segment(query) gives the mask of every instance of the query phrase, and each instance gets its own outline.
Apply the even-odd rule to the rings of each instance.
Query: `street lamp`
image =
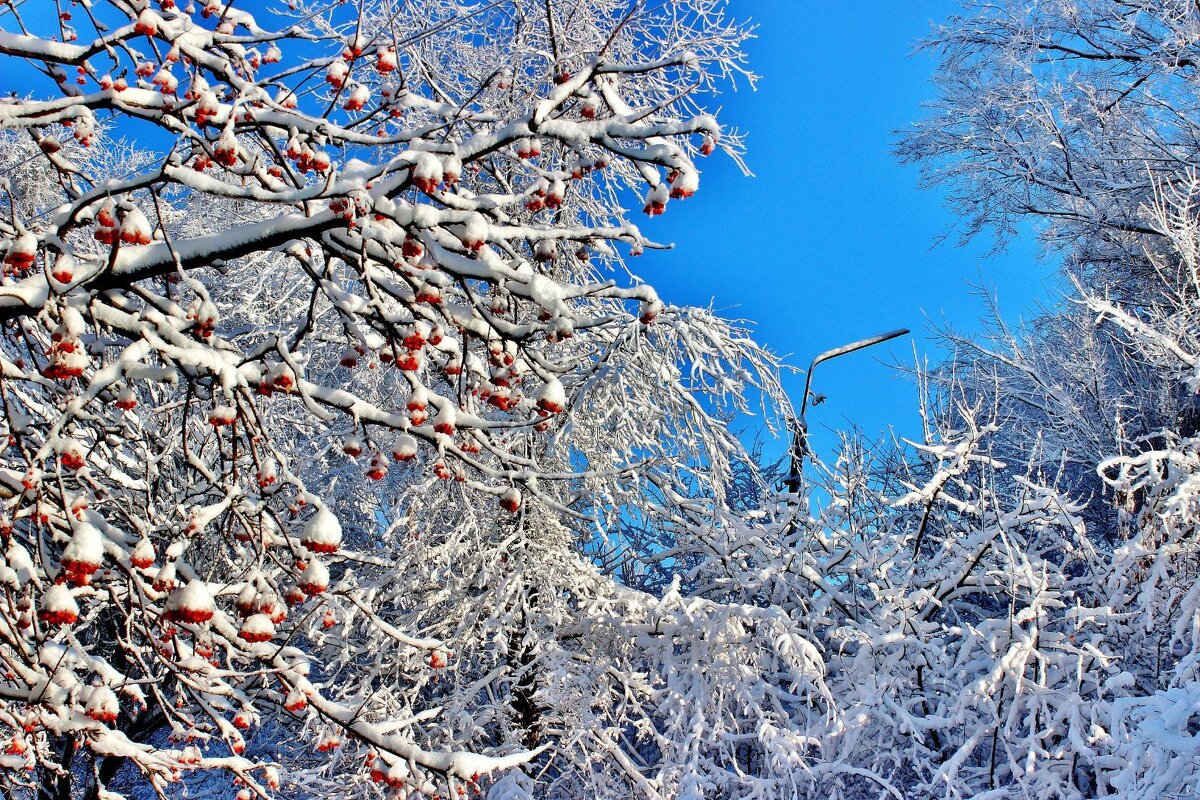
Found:
[[[806,413],[814,370],[817,365],[828,360],[903,336],[909,333],[909,329],[899,329],[890,332],[854,342],[822,352],[811,363],[807,372],[801,408],[798,417],[792,421],[794,426],[791,454],[791,471],[785,483],[790,493],[799,493],[800,483],[804,459],[808,452]]]

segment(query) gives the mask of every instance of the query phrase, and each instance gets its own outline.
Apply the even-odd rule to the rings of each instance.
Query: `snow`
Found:
[[[76,566],[89,565],[93,570],[102,563],[104,552],[103,541],[100,532],[92,525],[86,522],[77,522],[74,527],[74,532],[69,543],[63,552],[62,561],[65,565],[71,565]]]
[[[195,622],[202,622],[212,616],[215,611],[215,602],[209,589],[205,583],[198,579],[191,579],[183,587],[172,592],[168,599],[167,608],[168,612],[177,612],[184,621]]]
[[[57,583],[52,585],[43,593],[40,604],[40,613],[46,616],[47,621],[51,624],[73,621],[79,615],[79,608],[70,590],[66,585]]]
[[[565,410],[567,401],[565,388],[558,379],[552,378],[543,385],[537,396],[536,403],[539,408],[552,413],[557,413]]]
[[[393,458],[398,461],[403,461],[411,459],[415,457],[418,451],[419,447],[417,439],[408,433],[398,434],[395,440],[392,449]]]
[[[52,41],[37,37],[0,31],[0,53],[66,63],[80,62],[87,52],[86,48]]]
[[[301,542],[303,546],[314,552],[335,552],[342,541],[342,528],[336,516],[323,506],[317,509],[315,513],[304,526],[301,536]]]
[[[453,406],[448,403],[443,403],[434,419],[434,429],[440,433],[447,435],[452,435],[458,422],[457,414]]]
[[[250,642],[262,642],[273,638],[275,634],[275,627],[270,617],[262,613],[251,614],[243,623],[238,636]]]
[[[318,559],[313,558],[302,573],[299,580],[299,585],[306,593],[313,594],[325,591],[329,584],[330,577],[328,568]]]
[[[85,707],[86,715],[102,722],[111,722],[115,721],[120,710],[119,703],[116,695],[110,687],[102,685],[91,688]]]

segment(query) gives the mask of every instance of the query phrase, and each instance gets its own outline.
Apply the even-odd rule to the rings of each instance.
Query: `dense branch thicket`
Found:
[[[930,379],[952,428],[989,424],[988,453],[1006,466],[996,487],[1001,497],[1027,496],[1031,485],[1044,485],[1072,525],[1047,541],[1045,577],[1057,605],[1030,629],[1028,690],[1049,692],[1028,730],[1028,750],[1012,745],[1019,690],[1001,692],[990,734],[959,746],[955,767],[985,767],[989,778],[963,794],[993,789],[1020,797],[1187,796],[1200,789],[1200,718],[1196,713],[1200,560],[1195,529],[1195,453],[1200,421],[1196,353],[1200,331],[1197,241],[1200,103],[1195,80],[1200,48],[1200,18],[1192,2],[1091,0],[1081,3],[1054,2],[975,4],[937,29],[925,45],[941,57],[934,111],[903,140],[900,154],[923,164],[928,180],[949,186],[953,204],[972,222],[968,230],[1011,235],[1022,218],[1033,222],[1053,252],[1063,257],[1068,295],[1060,305],[1014,330],[996,318],[990,335],[972,339],[948,335],[957,355]],[[1053,672],[1066,651],[1083,646],[1068,684]],[[1023,613],[1015,606],[1007,619],[1017,624]],[[1003,764],[1016,751],[1023,760]]]
[[[920,378],[925,436],[905,449],[872,448],[848,437],[838,458],[778,487],[728,425],[755,412],[772,428],[791,415],[771,356],[740,326],[700,309],[670,307],[628,269],[629,257],[656,249],[625,208],[656,217],[698,189],[700,156],[742,147],[701,106],[724,82],[743,76],[744,28],[728,21],[718,0],[647,4],[611,1],[295,0],[272,10],[176,0],[94,0],[89,4],[0,3],[0,54],[30,79],[28,95],[1,101],[0,397],[5,445],[0,469],[0,781],[13,798],[213,796],[583,798],[900,798],[1152,799],[1200,795],[1200,221],[1195,80],[1200,20],[1192,2],[981,3],[934,32],[940,98],[900,147],[950,188],[972,227],[1009,235],[1027,217],[1063,255],[1074,294],[1029,324],[973,339],[951,336],[955,358]]]

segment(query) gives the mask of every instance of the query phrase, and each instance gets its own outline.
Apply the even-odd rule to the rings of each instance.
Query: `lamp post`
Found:
[[[785,483],[790,493],[799,493],[800,482],[804,459],[808,453],[807,428],[805,416],[810,395],[813,373],[817,365],[834,358],[900,337],[909,333],[909,329],[899,329],[854,342],[822,352],[812,361],[807,372],[801,408],[798,417],[793,420],[794,425],[790,473]]]

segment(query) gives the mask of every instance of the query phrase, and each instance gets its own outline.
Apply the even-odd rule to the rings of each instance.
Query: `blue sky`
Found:
[[[921,116],[921,103],[933,98],[933,59],[913,53],[914,43],[959,6],[942,0],[858,0],[852,3],[774,2],[770,0],[730,0],[735,15],[758,23],[757,39],[750,44],[751,68],[762,77],[755,92],[743,88],[722,98],[721,121],[748,132],[750,178],[743,177],[726,158],[703,160],[701,189],[692,200],[670,204],[667,215],[642,225],[650,237],[677,243],[674,252],[649,254],[636,266],[670,303],[712,303],[726,315],[755,320],[760,340],[801,368],[822,350],[893,328],[912,327],[915,336],[824,364],[814,374],[814,388],[829,399],[807,415],[815,449],[827,456],[835,440],[827,428],[857,425],[873,437],[893,426],[903,437],[919,435],[916,388],[884,364],[898,360],[912,365],[914,343],[920,353],[939,357],[929,336],[929,323],[947,321],[960,331],[975,331],[983,308],[971,285],[982,282],[995,288],[1006,320],[1016,320],[1041,300],[1052,300],[1051,266],[1038,262],[1036,242],[1018,241],[994,256],[990,238],[959,248],[956,237],[936,247],[935,240],[956,225],[939,192],[919,190],[917,169],[901,166],[892,154],[898,132]],[[803,388],[802,375],[787,383],[797,404]]]

